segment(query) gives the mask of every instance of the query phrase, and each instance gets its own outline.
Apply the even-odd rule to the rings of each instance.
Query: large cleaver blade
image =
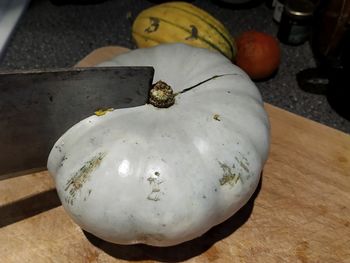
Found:
[[[0,73],[0,179],[22,174],[32,171],[37,171],[45,169],[48,155],[56,140],[68,129],[76,123],[89,116],[99,109],[132,107],[146,104],[150,87],[152,83],[154,71],[153,67],[94,67],[92,68],[74,68],[70,69],[25,71],[8,73]]]

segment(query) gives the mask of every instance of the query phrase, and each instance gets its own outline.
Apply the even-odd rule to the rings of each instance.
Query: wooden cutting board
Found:
[[[269,159],[264,169],[261,183],[253,198],[235,215],[227,221],[211,230],[201,238],[171,248],[155,248],[143,245],[125,246],[109,244],[84,232],[70,220],[61,206],[51,209],[53,183],[47,172],[42,172],[0,181],[0,248],[0,262],[106,262],[137,261],[148,262],[157,261],[174,262],[187,260],[191,262],[322,262],[333,263],[350,262],[350,136],[341,132],[266,104],[272,127],[272,143]],[[105,47],[92,52],[77,65],[81,66],[91,66],[126,50],[118,47]],[[15,204],[11,209],[7,209],[11,203]]]

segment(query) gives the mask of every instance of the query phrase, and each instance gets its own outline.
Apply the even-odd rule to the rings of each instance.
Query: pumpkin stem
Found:
[[[155,83],[150,91],[149,98],[149,103],[156,107],[161,108],[167,108],[173,105],[175,101],[175,96],[173,92],[173,90],[169,85],[162,81],[157,81],[159,82]]]

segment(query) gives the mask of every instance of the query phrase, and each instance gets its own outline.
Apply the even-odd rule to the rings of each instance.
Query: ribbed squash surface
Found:
[[[198,47],[206,48],[217,51],[234,61],[236,54],[236,46],[233,38],[229,32],[222,23],[205,11],[191,4],[184,2],[167,2],[169,3],[160,4],[144,10],[137,16],[133,24],[132,31],[133,38],[139,48],[155,46],[161,43],[172,43],[179,42]]]

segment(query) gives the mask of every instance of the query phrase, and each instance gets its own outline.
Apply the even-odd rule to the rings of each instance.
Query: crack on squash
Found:
[[[230,75],[237,75],[241,76],[241,74],[237,73],[227,73],[229,74],[225,74],[215,75],[196,84],[184,89],[181,91],[174,94],[174,96],[176,96],[180,94],[184,93],[193,89],[205,83],[215,79]]]
[[[93,171],[95,171],[100,165],[102,161],[106,154],[100,152],[95,156],[84,164],[71,178],[67,181],[65,191],[68,191],[68,193],[65,199],[65,200],[68,204],[73,205],[77,194],[77,192],[81,190],[85,183],[89,178]],[[91,188],[89,191],[89,196],[91,193]]]

